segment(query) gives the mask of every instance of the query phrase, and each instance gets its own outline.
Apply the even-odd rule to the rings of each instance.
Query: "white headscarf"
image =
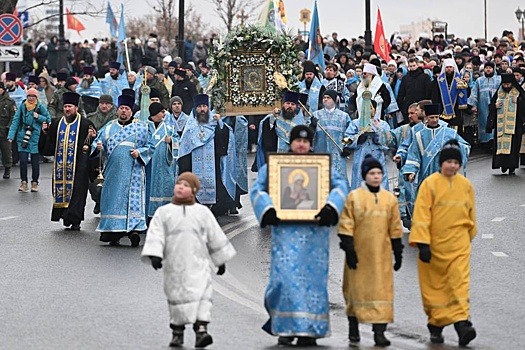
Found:
[[[454,66],[454,71],[459,74],[459,70],[456,63],[454,59],[450,58],[449,59],[445,59],[443,62],[441,70],[441,74],[444,74],[445,72],[446,67],[452,66],[453,68]]]

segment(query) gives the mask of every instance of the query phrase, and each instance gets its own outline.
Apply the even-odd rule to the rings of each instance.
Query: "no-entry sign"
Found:
[[[11,14],[2,14],[0,17],[0,45],[11,45],[18,42],[22,36],[22,31],[23,29],[22,24],[19,18]]]

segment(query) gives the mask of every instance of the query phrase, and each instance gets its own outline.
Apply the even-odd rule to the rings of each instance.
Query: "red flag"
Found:
[[[384,60],[388,62],[390,59],[389,55],[391,47],[389,43],[385,38],[383,24],[379,8],[378,7],[376,26],[374,42],[374,51]]]
[[[72,14],[71,14],[70,10],[66,8],[67,22],[67,28],[70,29],[77,31],[78,34],[80,34],[80,30],[81,31],[85,30],[85,26]]]

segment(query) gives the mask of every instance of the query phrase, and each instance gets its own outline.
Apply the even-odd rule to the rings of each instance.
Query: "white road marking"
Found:
[[[525,207],[525,204],[523,204],[519,206],[524,207]]]
[[[505,220],[507,218],[503,217],[497,217],[491,220],[493,222],[500,222]]]
[[[232,239],[236,236],[251,228],[255,228],[259,226],[256,224],[255,224],[251,226],[247,226],[243,225],[240,227],[228,233],[227,232],[227,236],[230,240]]]
[[[217,280],[214,280],[213,289],[225,297],[256,312],[260,314],[267,314],[266,310],[260,305],[238,294],[227,287],[224,286],[217,282]]]
[[[492,252],[493,255],[497,257],[508,257],[508,255],[502,252]]]
[[[244,219],[240,219],[242,220],[232,222],[227,224],[223,226],[222,227],[223,232],[225,232],[234,227],[245,223],[246,222],[251,220],[246,218]]]
[[[494,237],[494,235],[492,234],[482,234],[482,238],[485,239],[493,239]]]
[[[12,219],[20,217],[18,216],[10,216],[1,218],[0,217],[0,221],[6,221]]]

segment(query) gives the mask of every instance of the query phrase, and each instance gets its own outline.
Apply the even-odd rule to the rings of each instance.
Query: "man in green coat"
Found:
[[[3,179],[10,179],[10,173],[12,165],[12,154],[11,143],[7,139],[9,128],[11,124],[16,108],[14,100],[10,98],[9,94],[6,91],[4,83],[0,81],[0,151],[2,155],[2,163],[4,167],[4,172]]]

